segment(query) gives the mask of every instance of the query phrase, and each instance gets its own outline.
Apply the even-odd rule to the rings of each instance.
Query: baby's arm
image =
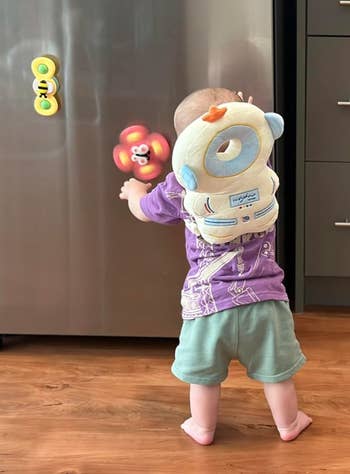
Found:
[[[146,184],[133,178],[125,182],[121,189],[119,197],[124,200],[128,200],[129,208],[133,215],[138,219],[145,222],[150,221],[161,224],[179,224],[182,220],[181,214],[182,204],[182,195],[183,189],[177,181],[173,172],[170,172],[163,181],[159,183],[150,191],[151,183]]]
[[[122,187],[119,195],[120,199],[129,201],[128,202],[129,209],[134,216],[138,219],[144,222],[149,222],[150,220],[143,212],[141,208],[140,202],[143,197],[147,194],[148,190],[152,187],[152,183],[144,183],[133,178],[132,178],[127,181],[125,181]]]

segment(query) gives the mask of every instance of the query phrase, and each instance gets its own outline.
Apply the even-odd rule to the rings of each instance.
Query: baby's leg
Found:
[[[271,410],[275,423],[280,434],[281,439],[285,441],[290,441],[294,439],[305,429],[312,423],[312,419],[303,412],[298,410],[297,397],[293,380],[290,379],[283,382],[277,383],[264,383],[264,387],[265,395]]]
[[[217,421],[220,392],[220,385],[212,385],[208,386],[204,385],[190,384],[190,405],[192,417],[186,420],[181,426],[184,431],[196,441],[200,444],[205,445],[211,444],[213,440]]]

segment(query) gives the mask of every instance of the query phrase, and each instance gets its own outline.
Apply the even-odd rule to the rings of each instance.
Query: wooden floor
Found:
[[[314,418],[314,424],[293,443],[279,441],[259,383],[249,380],[240,366],[232,362],[229,379],[223,385],[220,419],[215,445],[204,447],[197,445],[180,430],[179,425],[188,415],[187,386],[173,377],[170,371],[176,341],[81,338],[60,338],[38,337],[10,338],[0,354],[0,473],[37,474],[101,474],[148,473],[157,474],[178,473],[208,474],[235,473],[350,473],[350,315],[314,313],[296,316],[296,331],[309,361],[296,377],[301,407]]]

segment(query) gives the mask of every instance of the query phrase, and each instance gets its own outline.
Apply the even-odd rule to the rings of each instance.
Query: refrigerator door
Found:
[[[166,135],[173,144],[175,137],[172,125],[172,114],[178,102],[193,89],[211,86],[241,89],[255,96],[257,105],[272,110],[273,84],[272,31],[272,0],[221,0],[219,9],[215,0],[44,0],[0,0],[0,333],[144,336],[177,336],[181,323],[179,293],[187,269],[182,226],[160,226],[142,223],[130,216],[126,203],[118,200],[120,186],[128,176],[117,170],[112,160],[112,150],[122,129],[131,124],[140,123]],[[60,109],[53,117],[42,117],[34,111],[33,75],[30,66],[32,59],[42,55],[53,55],[58,65]]]

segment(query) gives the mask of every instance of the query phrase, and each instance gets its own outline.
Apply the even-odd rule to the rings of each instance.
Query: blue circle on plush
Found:
[[[205,167],[209,174],[216,177],[227,177],[239,174],[251,166],[257,157],[259,152],[259,140],[255,130],[250,127],[241,125],[236,125],[226,129],[215,137],[210,144],[205,155]],[[233,139],[239,139],[241,142],[241,150],[239,154],[230,160],[224,160],[219,158],[217,154],[221,146],[226,142]]]

